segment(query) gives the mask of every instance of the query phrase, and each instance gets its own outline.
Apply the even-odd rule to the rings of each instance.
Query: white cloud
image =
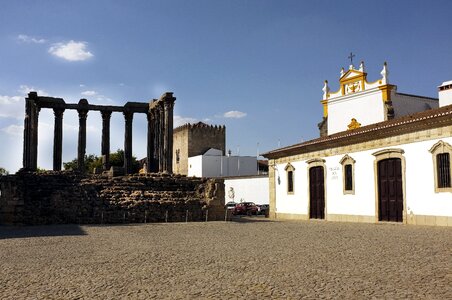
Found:
[[[8,96],[0,95],[0,117],[20,119],[23,119],[24,115],[24,111],[25,105],[24,97],[20,96]]]
[[[92,96],[97,95],[97,92],[96,91],[88,90],[83,92],[82,91],[81,95],[88,96]]]
[[[53,44],[53,46],[49,48],[48,52],[55,56],[62,58],[69,61],[83,61],[88,59],[94,56],[92,53],[87,50],[87,43],[82,41],[78,42],[72,40],[67,43],[59,43]]]
[[[0,117],[9,118],[22,119],[24,118],[25,104],[25,98],[30,91],[35,91],[41,96],[49,96],[44,90],[42,90],[32,87],[25,85],[21,85],[17,91],[19,95],[12,96],[4,95],[0,95]]]
[[[41,44],[46,43],[46,41],[45,39],[37,38],[23,34],[21,34],[17,36],[17,40],[18,40],[25,43],[34,43]]]
[[[22,136],[23,132],[23,126],[15,125],[10,125],[6,127],[1,129],[1,131],[2,131],[9,135],[16,136]]]
[[[26,85],[20,85],[18,92],[25,96],[26,95],[30,92],[32,91],[37,92],[38,96],[49,96],[49,95],[46,91],[38,89],[32,86],[31,87]]]
[[[183,117],[178,115],[174,115],[173,120],[173,127],[175,128],[183,125],[189,123],[197,123],[198,121],[197,119],[188,117]]]
[[[243,112],[237,111],[229,111],[225,113],[224,112],[223,117],[228,118],[242,118],[246,116],[248,114]]]
[[[89,97],[93,97],[95,101],[94,102],[98,101],[101,102],[110,102],[114,101],[110,98],[104,95],[98,93],[98,92],[91,90],[86,90],[88,91],[81,92],[81,95]],[[87,99],[92,102],[94,100],[92,99]]]
[[[78,85],[81,87],[85,87],[85,85],[83,84]]]
[[[114,101],[110,98],[103,95],[98,95],[96,98],[97,101],[106,102],[111,102]]]

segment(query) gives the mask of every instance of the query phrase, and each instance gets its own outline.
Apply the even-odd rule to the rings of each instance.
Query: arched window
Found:
[[[355,180],[354,182],[355,174],[355,170],[354,166],[355,164],[355,160],[346,154],[340,161],[341,165],[342,165],[343,183],[343,194],[354,194],[355,188]]]
[[[452,170],[451,162],[452,154],[452,146],[444,141],[440,141],[435,144],[432,147],[429,151],[432,153],[433,164],[434,168],[434,172],[435,192],[452,192],[452,178],[451,180]]]
[[[288,163],[285,168],[285,169],[287,176],[287,193],[290,194],[294,194],[294,182],[295,168],[289,163]]]

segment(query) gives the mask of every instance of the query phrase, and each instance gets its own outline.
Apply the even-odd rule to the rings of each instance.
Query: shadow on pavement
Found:
[[[0,239],[25,238],[33,237],[62,236],[71,236],[86,235],[86,232],[78,225],[42,225],[38,226],[0,226]]]
[[[231,217],[230,221],[235,222],[245,223],[264,222],[271,222],[273,221],[269,219],[264,216],[265,215],[250,216],[242,215],[244,216],[238,215]]]

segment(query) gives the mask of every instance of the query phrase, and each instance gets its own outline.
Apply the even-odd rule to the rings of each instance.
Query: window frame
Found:
[[[346,195],[354,195],[355,193],[355,165],[356,161],[351,157],[347,154],[340,161],[341,166],[342,164],[342,180],[343,194]],[[346,168],[347,164],[351,166],[351,181],[352,189],[347,191],[346,186]]]
[[[439,141],[433,145],[429,151],[432,155],[433,164],[434,180],[434,193],[451,192],[452,194],[452,181],[450,187],[439,187],[439,181],[438,174],[439,176],[438,167],[438,155],[441,154],[449,154],[449,176],[452,176],[452,165],[451,161],[452,157],[452,146],[446,142],[445,142],[441,140]]]
[[[286,175],[287,183],[286,188],[287,194],[292,195],[295,193],[295,169],[292,164],[288,163],[284,169],[286,171]],[[292,173],[291,178],[289,177],[289,173]],[[292,188],[292,190],[289,189],[290,185]]]

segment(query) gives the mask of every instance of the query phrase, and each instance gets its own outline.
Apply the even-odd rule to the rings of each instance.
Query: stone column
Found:
[[[163,172],[165,170],[164,149],[164,110],[161,102],[160,102],[158,107],[159,121],[159,153],[158,157],[159,163],[159,172]]]
[[[124,170],[125,174],[131,174],[133,170],[132,169],[132,130],[133,112],[131,112],[127,110],[126,109],[123,113],[125,118],[125,128],[124,149]]]
[[[77,157],[78,165],[78,170],[81,172],[85,172],[85,161],[84,161],[86,150],[86,123],[88,111],[87,107],[89,102],[85,99],[81,99],[79,102],[77,112],[78,110],[79,120],[79,124],[78,147],[78,159]]]
[[[61,170],[62,160],[62,150],[63,128],[63,114],[65,109],[63,108],[55,108],[53,109],[55,118],[54,123],[54,139],[53,162],[53,170],[55,171],[59,171]]]
[[[30,92],[26,101],[24,124],[24,136],[23,159],[23,169],[31,171],[37,171],[37,160],[38,138],[38,121],[39,115],[38,96],[36,92]]]
[[[153,163],[152,170],[155,172],[159,172],[159,167],[160,161],[159,163],[160,147],[160,123],[159,119],[160,115],[156,106],[152,110],[153,117],[154,131],[154,144],[153,159]]]
[[[153,168],[154,167],[150,166],[154,164],[153,154],[154,156],[154,117],[152,112],[150,109],[147,114],[148,127],[147,136],[147,161],[146,168],[147,166],[146,172],[148,173],[152,172]]]
[[[164,100],[164,159],[165,163],[164,164],[164,172],[172,173],[172,167],[173,145],[173,112],[174,102],[175,98],[172,97],[172,93],[166,93]]]
[[[110,127],[111,111],[101,111],[102,121],[102,131],[101,152],[102,158],[103,170],[108,170],[110,167],[110,156],[109,158],[110,152]]]

